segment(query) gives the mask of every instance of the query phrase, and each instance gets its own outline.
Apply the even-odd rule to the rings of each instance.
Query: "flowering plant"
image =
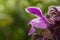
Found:
[[[49,7],[48,14],[46,14],[46,17],[45,16],[43,16],[41,9],[37,7],[28,7],[25,9],[27,13],[33,14],[34,16],[36,16],[37,18],[33,19],[28,23],[31,24],[32,27],[31,28],[28,34],[28,35],[32,35],[37,30],[35,28],[44,29],[45,30],[45,29],[48,29],[49,32],[47,34],[50,35],[51,33],[52,37],[47,36],[46,34],[44,35],[45,38],[45,35],[46,35],[46,37],[48,40],[53,40],[54,37],[53,36],[55,36],[56,35],[57,37],[60,37],[60,36],[57,36],[57,34],[56,33],[58,33],[59,34],[59,32],[56,31],[57,30],[57,28],[60,28],[58,27],[60,25],[60,19],[59,18],[60,18],[60,11],[59,11],[59,7],[56,7],[56,6],[51,6]],[[46,32],[47,30],[45,31]],[[44,33],[43,33],[44,34]],[[53,37],[53,38],[52,37]],[[54,40],[55,40],[55,39]]]
[[[36,16],[38,18],[33,19],[28,23],[32,25],[32,26],[28,34],[29,35],[31,35],[34,31],[35,33],[35,28],[46,29],[48,25],[48,22],[42,14],[41,10],[39,8],[35,7],[29,7],[25,9],[26,11],[27,12]]]

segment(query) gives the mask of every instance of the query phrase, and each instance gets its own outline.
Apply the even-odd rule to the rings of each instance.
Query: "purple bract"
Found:
[[[26,12],[32,14],[38,18],[33,19],[28,23],[31,24],[32,27],[31,28],[28,34],[29,35],[33,34],[35,32],[35,28],[46,29],[47,28],[49,23],[46,18],[42,15],[42,11],[37,7],[28,7],[24,10],[26,10]]]

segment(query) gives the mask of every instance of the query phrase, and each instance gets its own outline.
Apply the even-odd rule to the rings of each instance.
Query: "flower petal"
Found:
[[[33,34],[35,31],[34,27],[32,26],[28,34],[29,35]]]
[[[26,10],[26,12],[33,14],[36,16],[40,16],[41,18],[42,14],[41,10],[37,7],[28,7],[24,10]]]
[[[37,28],[43,29],[46,29],[48,26],[47,20],[46,22],[43,18],[36,18],[34,19],[33,19],[28,23]]]

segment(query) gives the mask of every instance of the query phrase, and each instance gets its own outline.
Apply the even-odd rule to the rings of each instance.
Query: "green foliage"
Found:
[[[29,14],[25,12],[25,8],[30,6],[34,6],[39,7],[42,11],[44,15],[47,11],[49,6],[54,5],[58,5],[59,7],[60,3],[60,0],[0,0],[0,40],[30,40],[30,37],[28,37],[28,34],[27,34],[30,28],[30,26],[28,26],[28,24],[29,20],[35,17],[35,16]]]

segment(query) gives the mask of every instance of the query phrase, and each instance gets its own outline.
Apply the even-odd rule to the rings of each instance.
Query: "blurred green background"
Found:
[[[49,6],[54,5],[59,6],[60,4],[60,0],[0,0],[0,40],[31,40],[30,37],[29,35],[28,37],[28,32],[31,26],[28,25],[29,20],[30,20],[35,17],[35,16],[28,14],[25,10],[26,7],[33,6],[41,8],[41,9],[44,15],[47,11]]]

